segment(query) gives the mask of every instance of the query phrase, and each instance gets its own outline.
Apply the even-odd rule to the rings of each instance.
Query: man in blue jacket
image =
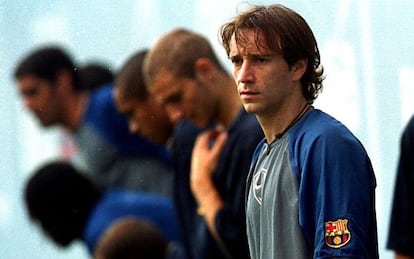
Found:
[[[169,195],[172,191],[172,174],[165,147],[154,144],[138,134],[133,135],[129,132],[126,118],[116,111],[113,95],[113,88],[112,84],[101,86],[93,90],[88,89],[80,82],[76,65],[68,54],[61,48],[57,46],[44,46],[28,54],[17,66],[14,74],[18,85],[19,92],[27,109],[33,113],[43,127],[60,126],[73,137],[79,151],[79,156],[85,172],[101,185],[124,187],[142,191],[149,191]]]

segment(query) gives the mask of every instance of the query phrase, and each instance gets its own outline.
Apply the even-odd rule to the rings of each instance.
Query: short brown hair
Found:
[[[179,28],[171,31],[159,38],[155,45],[150,50],[145,60],[144,69],[147,86],[151,84],[155,77],[161,72],[166,71],[179,78],[189,78],[193,79],[195,76],[195,63],[200,58],[207,58],[221,70],[224,70],[211,45],[205,37],[199,34],[185,29]]]
[[[254,30],[257,40],[260,34],[264,36],[265,42],[256,41],[258,47],[268,49],[282,54],[289,66],[293,65],[298,61],[304,59],[308,62],[307,68],[301,79],[302,91],[307,101],[311,103],[316,99],[322,88],[323,75],[323,69],[320,65],[320,55],[316,40],[311,29],[303,17],[294,11],[282,5],[275,4],[269,6],[255,5],[246,11],[241,13],[229,22],[223,25],[220,29],[220,34],[222,43],[228,55],[230,51],[230,42],[234,34],[237,45],[242,45],[247,41],[243,37],[241,30]]]
[[[115,88],[121,91],[123,96],[133,98],[139,101],[146,101],[148,97],[148,92],[145,84],[143,72],[143,65],[145,57],[148,51],[146,48],[142,50],[137,52],[128,59],[120,69],[116,75],[115,80]]]

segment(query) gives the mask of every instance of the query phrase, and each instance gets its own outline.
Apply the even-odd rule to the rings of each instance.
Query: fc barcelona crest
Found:
[[[336,248],[340,248],[344,246],[350,241],[351,237],[351,233],[348,228],[348,219],[337,219],[339,220],[325,222],[325,237],[326,243],[329,247]]]

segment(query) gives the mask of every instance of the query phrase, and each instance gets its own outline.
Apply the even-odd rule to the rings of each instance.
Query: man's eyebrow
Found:
[[[276,55],[275,53],[249,53],[246,55],[241,54],[237,53],[239,54],[229,55],[228,57],[229,59],[238,58],[242,57],[242,56],[246,57],[255,58],[268,58],[272,57]]]
[[[120,112],[121,113],[125,115],[129,115],[132,114],[132,109],[128,109],[130,108],[126,109],[121,109]]]
[[[254,53],[250,55],[251,57],[256,58],[270,58],[275,56],[277,54],[273,53]]]

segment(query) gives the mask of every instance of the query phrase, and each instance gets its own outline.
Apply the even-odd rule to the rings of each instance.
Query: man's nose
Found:
[[[35,103],[33,99],[26,97],[24,97],[23,103],[25,108],[29,110],[34,110],[35,108]]]
[[[180,120],[182,119],[183,115],[182,108],[181,110],[178,106],[172,105],[168,105],[166,106],[166,110],[169,120],[174,124],[175,124]]]
[[[129,120],[128,124],[129,128],[129,131],[132,133],[139,133],[140,127],[139,128],[139,123],[136,122],[132,120]]]
[[[237,82],[240,83],[250,82],[253,81],[254,77],[253,70],[251,65],[250,62],[246,61],[245,61],[237,72],[236,77]]]

